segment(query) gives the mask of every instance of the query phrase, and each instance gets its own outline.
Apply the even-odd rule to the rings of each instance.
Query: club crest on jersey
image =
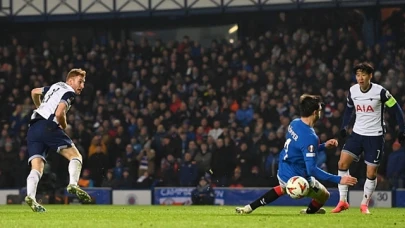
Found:
[[[374,110],[372,106],[370,105],[356,105],[356,112],[374,112]]]
[[[314,146],[313,145],[309,145],[308,148],[307,148],[310,153],[313,153],[314,151]]]

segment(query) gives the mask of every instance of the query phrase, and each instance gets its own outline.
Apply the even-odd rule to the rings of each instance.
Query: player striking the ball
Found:
[[[355,110],[355,120],[353,130],[342,149],[338,166],[338,175],[343,176],[348,174],[350,165],[353,161],[358,161],[362,152],[364,152],[364,159],[367,166],[366,174],[367,178],[364,185],[364,192],[362,201],[360,207],[360,211],[364,214],[369,214],[368,205],[372,195],[377,185],[377,171],[384,152],[384,136],[385,132],[384,113],[384,105],[388,107],[390,111],[394,111],[399,128],[398,142],[404,142],[405,136],[405,127],[403,114],[401,108],[397,103],[395,99],[386,89],[379,85],[371,82],[374,69],[369,63],[360,63],[354,67],[353,72],[356,76],[357,84],[351,87],[347,99],[347,107],[344,114],[343,119],[341,135],[344,139],[347,135],[348,125],[352,116],[353,110]],[[336,208],[331,211],[334,213],[338,213],[349,208],[347,200],[348,186],[343,184],[339,184],[340,200]]]
[[[328,140],[327,142],[319,145],[319,139],[313,128],[314,125],[321,115],[322,109],[322,104],[319,96],[309,95],[305,94],[300,97],[300,104],[299,108],[301,117],[294,120],[289,125],[286,135],[286,140],[283,148],[280,154],[278,176],[280,185],[273,188],[258,199],[250,204],[243,207],[236,208],[236,212],[242,214],[246,214],[250,213],[257,208],[265,205],[274,201],[278,198],[286,193],[286,184],[289,179],[294,176],[301,176],[308,180],[310,186],[310,190],[306,196],[312,199],[307,209],[300,210],[302,214],[313,214],[318,213],[323,214],[327,212],[322,207],[328,199],[330,195],[326,188],[316,180],[330,181],[334,183],[339,183],[349,185],[353,185],[357,183],[357,179],[348,175],[342,177],[325,172],[316,166],[317,152],[326,148],[336,147],[338,143],[335,139]]]
[[[27,178],[27,195],[24,200],[31,208],[35,212],[46,212],[45,208],[36,201],[36,196],[37,186],[43,172],[46,154],[50,150],[55,150],[70,161],[68,168],[70,179],[69,185],[67,187],[67,191],[72,194],[76,194],[79,199],[83,202],[91,202],[91,197],[77,185],[81,171],[82,163],[82,157],[70,138],[66,134],[63,130],[67,127],[66,114],[70,108],[76,95],[81,93],[84,87],[86,72],[80,69],[72,69],[68,74],[65,82],[58,82],[49,87],[36,88],[31,91],[31,95],[36,108],[32,114],[27,135],[27,144],[29,156],[28,162],[31,164],[31,171]],[[41,102],[41,95],[43,98]]]

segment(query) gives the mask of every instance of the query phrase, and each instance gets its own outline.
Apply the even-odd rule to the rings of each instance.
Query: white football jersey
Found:
[[[384,106],[385,102],[391,98],[391,94],[384,88],[380,85],[372,83],[370,89],[366,92],[361,91],[359,84],[354,85],[350,88],[349,95],[347,99],[347,107],[353,107],[355,112],[355,122],[353,128],[353,132],[365,136],[376,136],[383,135],[385,127],[384,118]]]
[[[55,116],[55,113],[59,103],[64,102],[67,106],[67,111],[69,110],[75,97],[75,93],[73,88],[64,82],[58,82],[49,87],[44,87],[42,95],[44,96],[39,107],[35,109],[30,119],[38,118],[38,114],[45,119],[51,120],[59,124]]]

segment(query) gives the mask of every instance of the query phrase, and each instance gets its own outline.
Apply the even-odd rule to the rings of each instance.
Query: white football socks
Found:
[[[78,181],[79,181],[80,173],[81,173],[82,163],[80,159],[78,158],[73,158],[70,162],[68,167],[69,175],[70,179],[69,184],[77,185]]]
[[[364,191],[363,198],[361,204],[362,205],[367,205],[368,207],[369,202],[374,191],[377,185],[377,178],[376,178],[373,180],[367,178],[364,185]]]
[[[30,173],[27,178],[27,196],[28,196],[35,200],[37,190],[37,186],[39,181],[41,177],[41,173],[38,171],[34,169],[33,168],[30,172]]]
[[[340,201],[348,202],[347,201],[348,189],[348,185],[344,185],[338,184],[339,193],[340,197]],[[344,171],[342,170],[338,170],[338,175],[341,176],[349,175],[349,170]]]

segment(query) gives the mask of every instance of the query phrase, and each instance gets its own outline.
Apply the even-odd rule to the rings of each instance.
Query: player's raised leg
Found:
[[[46,210],[45,208],[36,201],[36,195],[38,183],[42,175],[44,167],[44,163],[43,158],[42,158],[38,156],[36,157],[31,157],[30,164],[31,162],[31,170],[27,178],[27,196],[25,197],[25,201],[31,209],[35,212],[45,212]]]
[[[77,195],[78,198],[83,202],[91,202],[91,197],[83,190],[79,187],[77,183],[78,183],[82,167],[82,156],[74,145],[71,147],[61,149],[59,153],[70,161],[68,168],[70,181],[69,179],[69,185],[67,186],[67,190],[69,193]]]
[[[250,204],[246,205],[243,207],[237,207],[236,209],[236,213],[243,214],[248,214],[252,212],[259,207],[264,206],[274,201],[284,194],[286,192],[285,191],[280,185],[273,188],[267,192],[262,196]]]
[[[312,178],[312,183],[311,184],[312,186],[307,196],[308,197],[312,198],[312,200],[306,209],[303,209],[299,212],[302,214],[325,214],[326,210],[322,207],[330,197],[330,194],[324,186],[314,178]]]

